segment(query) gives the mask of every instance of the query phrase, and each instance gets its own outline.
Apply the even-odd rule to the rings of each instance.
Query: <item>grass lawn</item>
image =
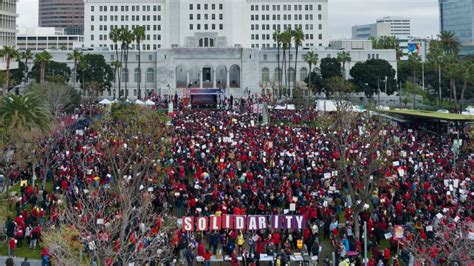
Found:
[[[8,200],[7,195],[12,192],[20,193],[20,183],[17,183],[9,188],[8,193],[1,195],[0,202],[0,222],[2,223],[0,227],[4,229],[4,223],[7,217],[9,216],[14,219],[16,213],[13,206],[12,210],[8,210]],[[41,259],[41,251],[42,247],[38,246],[36,250],[30,250],[25,239],[22,247],[15,250],[15,256],[20,257],[25,257],[33,259]],[[8,256],[8,242],[6,243],[1,243],[0,248],[0,256]],[[46,188],[49,192],[53,191],[53,182],[46,182]],[[27,205],[26,209],[31,212],[31,206]]]
[[[40,260],[41,258],[41,247],[37,247],[36,251],[31,249],[27,246],[26,240],[24,240],[23,243],[23,247],[19,248],[16,248],[15,252],[15,256],[18,257],[33,259],[37,259]],[[7,256],[8,254],[8,248],[7,244],[2,244],[0,247],[0,255],[3,256]]]

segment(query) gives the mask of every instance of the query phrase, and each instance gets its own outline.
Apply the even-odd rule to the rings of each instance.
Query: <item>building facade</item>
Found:
[[[391,36],[402,37],[410,36],[411,34],[411,22],[410,18],[398,17],[384,17],[380,19],[377,19],[376,23],[385,23],[390,24],[390,34]]]
[[[440,27],[441,31],[450,31],[454,33],[461,43],[463,45],[474,45],[474,0],[439,0],[440,16]]]
[[[379,38],[383,36],[390,36],[391,34],[391,25],[387,23],[375,23],[371,24],[361,25],[356,25],[352,27],[352,39],[367,40],[372,37],[375,38]]]
[[[70,50],[82,48],[84,41],[84,37],[81,35],[66,35],[63,28],[20,28],[16,38],[17,38],[17,48],[20,50],[26,50],[28,49],[32,51],[53,50]]]
[[[388,61],[396,71],[397,67],[396,55],[394,50],[382,50],[372,49],[370,41],[365,41],[361,43],[357,41],[332,42],[331,49],[304,49],[299,51],[297,59],[293,49],[288,53],[291,63],[287,68],[285,77],[282,62],[278,62],[278,49],[234,48],[179,48],[159,49],[155,51],[142,51],[141,56],[141,72],[138,68],[139,55],[137,51],[131,51],[128,58],[128,69],[122,69],[121,78],[121,89],[125,88],[127,82],[127,90],[124,95],[131,99],[138,98],[137,82],[141,79],[141,90],[143,94],[152,92],[162,95],[184,95],[189,88],[214,89],[224,89],[227,96],[240,97],[249,94],[278,93],[274,91],[288,82],[293,85],[296,70],[296,84],[302,88],[306,86],[304,82],[310,71],[308,65],[304,60],[305,54],[310,51],[318,55],[319,60],[326,57],[336,58],[338,53],[346,49],[350,54],[352,60],[345,65],[345,77],[349,78],[350,69],[358,62],[364,62],[370,59],[383,59]],[[67,59],[68,51],[52,51],[54,61],[67,63],[71,69],[73,63]],[[101,53],[109,64],[116,60],[116,51],[86,51],[86,53]],[[110,98],[116,98],[118,94],[118,82],[114,82],[112,90],[104,92],[103,97]],[[313,72],[319,65],[319,61],[317,66],[312,66]],[[295,58],[297,62],[297,67],[295,71]]]
[[[83,35],[84,29],[84,0],[39,0],[39,12],[38,21],[40,27],[49,27],[64,28],[66,35]]]
[[[132,2],[128,0],[84,0],[85,40],[85,46],[94,48],[113,49],[114,44],[109,35],[112,28],[124,28],[133,29],[137,26],[145,26],[146,36],[141,48],[145,51],[152,51],[161,48],[196,48],[200,47],[235,48],[271,48],[275,46],[272,35],[277,30],[283,31],[288,28],[295,29],[300,26],[306,36],[302,47],[326,47],[328,43],[327,37],[328,17],[328,0],[170,0],[137,0]],[[135,44],[131,46],[132,50],[136,50]]]
[[[16,9],[16,0],[2,0],[0,3],[0,47],[5,46],[14,46],[16,41],[15,37],[16,35],[16,16],[17,18]]]

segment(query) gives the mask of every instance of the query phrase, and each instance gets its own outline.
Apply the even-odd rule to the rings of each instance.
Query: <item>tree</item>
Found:
[[[0,99],[0,114],[2,122],[9,128],[13,128],[30,130],[35,127],[43,130],[47,129],[50,118],[49,114],[44,104],[38,96],[31,94],[27,94],[23,95],[11,95]]]
[[[352,205],[350,209],[352,213],[351,218],[354,225],[354,231],[356,239],[360,239],[361,224],[360,215],[366,210],[373,192],[376,188],[379,181],[383,180],[387,163],[387,150],[390,146],[391,126],[387,121],[378,116],[370,116],[368,112],[360,114],[353,112],[351,103],[345,99],[346,93],[341,93],[335,101],[336,111],[331,114],[326,114],[320,118],[322,131],[326,134],[329,140],[329,149],[338,155],[336,160],[337,176],[333,177],[337,179],[344,187],[351,199]],[[337,79],[341,82],[348,82],[339,77],[334,77],[333,80]],[[359,143],[358,147],[355,148],[354,143]],[[356,148],[358,152],[353,152]]]
[[[115,75],[115,81],[118,82],[118,95],[120,94],[121,86],[121,76],[122,60],[122,56],[119,57],[119,54],[118,43],[121,39],[121,33],[122,29],[120,28],[113,28],[110,32],[109,36],[110,38],[114,43],[114,49],[116,53],[116,59],[113,63]],[[124,52],[121,48],[121,54]]]
[[[337,54],[337,59],[342,65],[342,70],[341,68],[342,74],[343,78],[344,77],[346,76],[345,71],[345,64],[351,61],[351,56],[349,52],[345,51],[342,51]]]
[[[80,232],[76,228],[69,226],[59,225],[59,227],[53,226],[47,229],[42,235],[43,245],[48,248],[48,252],[54,261],[59,265],[91,265],[91,257],[83,255],[84,244],[80,242]]]
[[[110,64],[114,67],[114,79],[115,83],[116,83],[120,84],[120,72],[119,74],[121,67],[122,69],[122,63],[118,60],[114,61]],[[120,86],[119,84],[117,94],[114,89],[114,99],[120,95]]]
[[[438,36],[440,39],[441,44],[443,49],[446,54],[453,55],[457,55],[459,51],[460,44],[454,32],[448,31],[442,31]]]
[[[43,100],[44,104],[48,107],[50,113],[54,115],[55,117],[63,113],[68,111],[72,111],[79,106],[81,101],[81,97],[79,93],[74,88],[64,84],[52,83],[47,82],[43,84],[31,84],[28,88],[28,92]]]
[[[410,54],[408,57],[408,62],[411,67],[412,67],[413,75],[412,74],[413,79],[413,83],[416,84],[416,80],[417,74],[416,76],[416,71],[419,66],[421,61],[421,57],[417,54]]]
[[[83,86],[83,90],[87,90],[87,83],[92,81],[100,83],[99,91],[102,92],[105,90],[110,90],[112,86],[112,82],[114,79],[114,74],[113,70],[110,65],[106,63],[104,56],[99,54],[87,54],[83,56],[83,60],[79,63],[78,73],[82,78]],[[81,62],[85,66],[84,71],[81,67]]]
[[[442,96],[442,69],[445,59],[445,53],[443,49],[443,46],[441,42],[436,40],[431,40],[430,43],[429,51],[428,56],[427,56],[430,63],[437,66],[438,70],[438,93],[439,99],[441,102]]]
[[[402,240],[402,247],[414,256],[415,264],[430,264],[435,258],[442,265],[463,265],[463,262],[470,261],[472,260],[472,252],[474,249],[474,241],[470,239],[470,235],[474,226],[474,221],[469,218],[465,220],[455,221],[450,221],[444,217],[439,221],[437,218],[436,224],[432,226],[433,230],[430,234],[432,234],[432,236],[425,239],[422,238],[417,230],[409,231],[410,230],[405,230],[406,237]]]
[[[4,184],[3,191],[8,191],[10,184],[10,179],[11,173],[25,167],[28,160],[32,155],[32,140],[36,137],[47,131],[50,127],[50,115],[40,98],[35,95],[29,93],[22,95],[12,95],[0,98],[0,133],[1,131],[0,145],[3,149],[0,149],[0,171],[6,176]]]
[[[85,59],[84,57],[80,59],[82,60],[78,62],[78,71],[81,75],[81,86],[83,91],[83,95],[85,98],[86,94],[86,72],[87,74],[91,66],[89,64]]]
[[[449,79],[450,92],[450,96],[453,100],[454,103],[457,109],[457,94],[456,79],[457,79],[462,75],[462,71],[458,57],[451,55],[453,54],[447,54],[449,55],[445,57],[446,70],[446,74]]]
[[[129,53],[130,45],[134,40],[135,36],[134,36],[133,32],[127,29],[123,29],[121,32],[120,39],[122,42],[122,49],[124,50],[125,54],[124,53],[125,61],[125,68],[127,71],[129,76],[130,72],[128,69],[128,57]],[[125,97],[128,98],[128,82],[129,78],[127,77],[125,81]]]
[[[172,255],[173,248],[169,243],[169,234],[174,227],[176,219],[167,216],[167,210],[163,211],[158,199],[153,200],[159,188],[163,183],[160,159],[162,153],[166,151],[166,143],[164,139],[168,135],[165,116],[155,111],[135,105],[116,105],[112,107],[111,113],[91,127],[98,132],[97,139],[97,147],[91,147],[85,154],[93,153],[100,149],[101,161],[108,166],[105,174],[111,177],[107,186],[100,186],[86,185],[69,192],[65,205],[60,208],[59,218],[62,224],[77,231],[77,237],[80,243],[84,243],[89,257],[96,261],[98,265],[109,265],[115,263],[126,265],[133,262],[137,265],[144,265],[152,260],[167,261]],[[93,168],[93,163],[74,157],[81,161],[77,165],[85,164],[84,170]],[[60,239],[53,242],[54,247],[60,245]],[[161,227],[156,225],[161,222]]]
[[[331,77],[342,76],[341,73],[341,65],[337,58],[326,58],[328,57],[321,59],[320,67],[321,71],[321,75],[323,79],[330,79]]]
[[[394,36],[383,36],[379,38],[377,38],[371,37],[370,40],[372,40],[372,45],[374,49],[394,49],[396,52],[396,58],[398,62],[403,54],[401,48],[400,50],[399,40]]]
[[[461,94],[461,106],[460,110],[463,110],[464,106],[464,102],[466,90],[468,86],[468,84],[474,85],[474,62],[466,60],[465,59],[462,63],[461,68],[461,78],[463,82],[463,84]]]
[[[314,71],[312,72],[310,72],[308,76],[305,80],[305,81],[307,84],[311,84],[311,89],[313,93],[317,93],[315,92],[321,93],[323,90],[325,82],[319,74]]]
[[[83,55],[82,51],[81,53],[78,49],[76,49],[72,51],[74,52],[68,54],[67,56],[67,60],[73,61],[73,87],[76,88],[77,74],[77,68],[78,64],[82,59]]]
[[[0,56],[5,58],[6,66],[6,75],[5,80],[4,89],[7,90],[9,89],[10,81],[10,67],[11,61],[12,59],[16,59],[19,55],[19,53],[17,49],[15,47],[11,46],[4,46],[0,51]]]
[[[276,30],[273,34],[273,41],[276,43],[277,47],[277,66],[279,70],[279,78],[278,76],[279,82],[279,91],[280,91],[279,95],[281,98],[281,88],[282,80],[281,76],[280,59],[280,55],[281,39],[281,35],[279,30]]]
[[[39,65],[40,71],[40,82],[43,83],[45,82],[45,75],[47,63],[51,62],[52,56],[48,51],[45,50],[40,53],[37,53],[35,56],[35,64]]]
[[[306,53],[304,57],[305,62],[308,64],[309,70],[309,76],[307,77],[310,77],[312,73],[312,66],[317,64],[318,59],[318,55],[313,52],[314,51],[310,51]],[[305,79],[305,83],[306,81],[308,85],[308,88],[311,89],[311,78],[307,78],[307,81]]]
[[[296,85],[297,71],[298,53],[298,49],[301,45],[302,47],[302,43],[304,40],[304,34],[301,28],[302,27],[296,27],[296,28],[292,33],[295,46],[295,61],[294,80],[294,85],[293,89],[296,90]]]
[[[140,87],[142,75],[141,66],[141,43],[145,38],[145,28],[142,26],[138,26],[133,30],[135,40],[137,44],[138,48],[139,57],[138,61],[139,79],[137,80],[138,94],[138,99],[141,99],[141,89]]]
[[[287,30],[280,34],[280,38],[282,43],[283,57],[283,73],[285,80],[285,96],[287,96],[288,85],[287,64],[286,57],[286,53],[287,49],[289,53],[291,46],[291,31]],[[288,54],[288,59],[291,56]]]
[[[355,87],[352,82],[345,80],[343,77],[339,76],[335,76],[330,78],[325,82],[326,96],[326,97],[330,97],[332,95],[336,94],[336,96],[341,97],[344,95],[348,94],[355,91]]]
[[[71,72],[70,68],[68,67],[66,63],[61,63],[54,61],[49,61],[43,64],[44,72],[42,72],[42,63],[36,61],[31,70],[31,77],[35,79],[36,81],[41,83],[43,77],[43,84],[45,81],[51,82],[62,83],[66,83],[69,81]],[[44,77],[40,76],[43,74]]]
[[[390,64],[386,60],[378,59],[372,59],[365,62],[359,62],[354,65],[351,69],[350,74],[354,83],[356,87],[357,91],[365,93],[367,97],[372,98],[373,94],[377,92],[381,87],[387,76],[387,94],[392,94],[395,90],[397,85],[395,79],[395,71]]]

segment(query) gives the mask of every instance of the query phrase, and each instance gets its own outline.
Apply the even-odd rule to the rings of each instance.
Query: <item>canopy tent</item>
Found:
[[[278,105],[273,108],[275,110],[296,110],[295,105],[293,104],[286,104],[284,105]]]
[[[140,105],[145,105],[145,102],[142,101],[137,99],[135,102],[135,104]]]
[[[336,102],[332,100],[316,100],[315,103],[315,108],[317,111],[328,112],[333,112],[337,110],[336,106]]]
[[[113,102],[107,99],[104,99],[100,101],[99,104],[104,105],[109,105],[113,103]]]
[[[147,101],[146,99],[145,105],[150,106],[154,106],[155,104],[156,103],[152,101],[148,99]]]
[[[452,122],[456,121],[465,122],[474,121],[474,115],[457,114],[451,113],[445,113],[429,111],[420,110],[400,109],[396,109],[394,110],[384,111],[389,114],[402,116],[408,119],[423,119],[430,120],[428,119],[437,120],[452,121]]]

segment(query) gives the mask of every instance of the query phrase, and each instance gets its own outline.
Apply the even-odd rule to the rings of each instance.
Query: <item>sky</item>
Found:
[[[424,37],[435,36],[439,31],[439,19],[438,0],[329,0],[329,39],[351,38],[351,26],[373,23],[379,18],[386,16],[402,16],[411,18],[412,35],[419,37]],[[38,22],[38,0],[19,0],[17,10],[19,17],[17,21],[17,25],[31,27],[37,26]]]

